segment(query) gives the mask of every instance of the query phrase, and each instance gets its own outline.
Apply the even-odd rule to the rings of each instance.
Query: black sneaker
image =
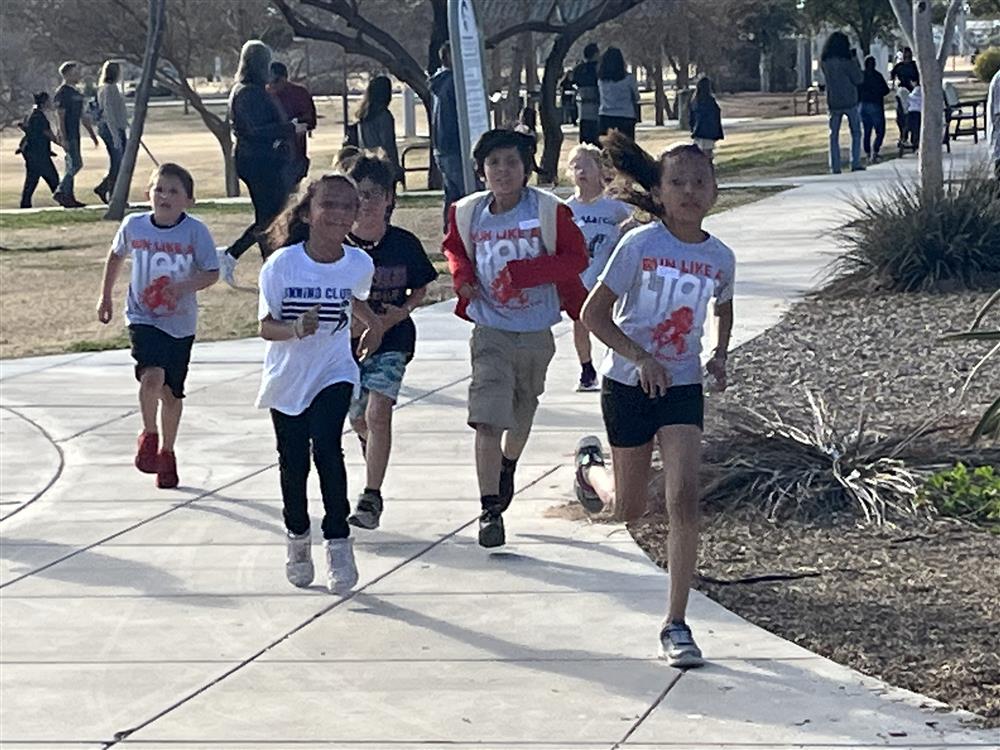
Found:
[[[379,528],[380,520],[383,509],[383,500],[380,492],[374,490],[366,489],[359,498],[355,511],[348,519],[348,524],[367,530],[373,530]]]
[[[512,460],[502,457],[502,462],[499,483],[499,512],[505,512],[509,507],[512,501],[514,493],[514,477],[517,464],[517,460]]]
[[[575,453],[575,462],[576,470],[574,480],[574,488],[577,499],[588,513],[600,513],[604,508],[603,502],[593,487],[587,480],[585,474],[585,468],[592,466],[604,466],[603,450],[600,439],[595,436],[585,436],[579,441]]]
[[[505,545],[505,530],[500,508],[496,498],[483,498],[483,509],[479,519],[479,529],[478,540],[481,547],[488,548],[499,547]]]

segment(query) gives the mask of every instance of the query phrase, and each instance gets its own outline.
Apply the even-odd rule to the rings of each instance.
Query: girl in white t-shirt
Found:
[[[368,327],[360,342],[361,355],[380,346],[382,324],[366,303],[375,270],[371,258],[364,251],[342,244],[358,213],[359,199],[356,184],[346,175],[331,173],[309,184],[297,202],[280,215],[270,230],[271,246],[282,248],[269,257],[260,272],[259,332],[268,343],[257,406],[270,409],[277,441],[287,545],[286,574],[289,581],[299,587],[309,586],[314,578],[306,488],[310,464],[310,448],[319,475],[324,509],[322,530],[328,567],[328,589],[333,593],[347,593],[359,580],[347,518],[350,512],[341,438],[351,399],[359,381],[358,367],[351,352],[351,319],[354,314]]]
[[[647,482],[654,442],[658,443],[662,463],[669,524],[670,597],[667,616],[660,630],[660,653],[673,667],[699,667],[703,658],[684,619],[697,558],[699,477],[703,412],[701,338],[713,298],[718,332],[717,345],[706,367],[717,389],[725,389],[727,352],[733,320],[732,305],[735,257],[729,248],[702,229],[702,222],[718,196],[712,160],[695,144],[678,144],[655,159],[630,140],[614,133],[602,140],[615,166],[626,179],[625,200],[660,219],[626,233],[582,307],[583,323],[610,349],[602,365],[602,412],[612,450],[613,477],[605,470],[601,444],[595,436],[582,439],[577,447],[576,495],[586,508],[595,510],[614,499],[628,522],[637,520],[645,512],[648,498]]]
[[[574,195],[567,202],[586,241],[590,260],[588,267],[580,276],[588,291],[594,287],[623,231],[623,226],[631,218],[632,210],[628,205],[606,194],[601,149],[591,144],[579,144],[571,150],[567,171],[575,187]],[[596,371],[592,362],[592,350],[589,332],[580,321],[574,321],[574,342],[581,368],[578,391],[599,391]]]

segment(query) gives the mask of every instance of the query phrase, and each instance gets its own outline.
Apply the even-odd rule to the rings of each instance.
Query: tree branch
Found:
[[[902,30],[908,46],[915,48],[912,7],[911,0],[889,0],[898,22]]]
[[[938,51],[937,58],[938,64],[943,70],[950,52],[954,35],[957,15],[962,4],[962,0],[951,0],[945,16],[941,46]]]

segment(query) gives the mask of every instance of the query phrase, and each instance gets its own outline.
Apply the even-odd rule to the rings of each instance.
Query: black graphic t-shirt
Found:
[[[421,288],[437,278],[438,273],[430,261],[419,239],[407,230],[390,225],[379,243],[366,242],[350,233],[346,241],[364,251],[372,258],[375,267],[374,276],[368,301],[371,308],[378,314],[384,313],[387,305],[402,306],[412,290]],[[416,330],[412,318],[408,317],[385,332],[379,353],[392,351],[405,352],[411,359],[415,349]]]
[[[84,99],[82,94],[75,88],[67,84],[62,84],[56,92],[53,98],[54,106],[64,111],[65,133],[60,134],[65,138],[74,141],[80,141],[80,125]]]

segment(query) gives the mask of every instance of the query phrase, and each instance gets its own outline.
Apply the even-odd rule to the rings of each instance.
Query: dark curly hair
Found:
[[[492,152],[500,149],[513,148],[517,150],[525,169],[525,184],[534,167],[534,159],[537,147],[535,137],[509,129],[495,129],[486,132],[479,138],[473,150],[473,156],[479,176],[485,176],[484,166],[487,158]]]

